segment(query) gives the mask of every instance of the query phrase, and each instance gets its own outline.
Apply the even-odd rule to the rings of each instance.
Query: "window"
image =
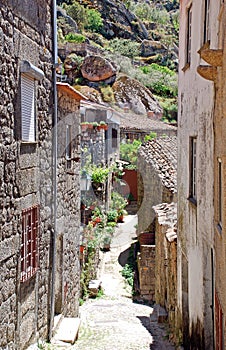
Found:
[[[208,42],[210,39],[210,0],[205,0],[204,18],[204,43]]]
[[[190,141],[190,196],[189,196],[196,204],[197,196],[197,139],[196,137],[192,137]]]
[[[34,142],[36,139],[36,128],[35,107],[35,80],[40,80],[44,77],[44,73],[39,69],[31,64],[31,63],[27,61],[23,61],[20,68],[21,74],[21,137],[22,141],[29,142]]]
[[[35,83],[34,79],[25,74],[21,74],[21,125],[22,129],[21,131],[22,141],[27,141],[34,142],[36,137],[35,132],[35,126],[36,128],[35,121]]]
[[[114,128],[112,128],[112,148],[117,148],[117,143],[118,133],[116,129]]]
[[[221,159],[218,159],[218,222],[221,229],[222,227],[222,164]]]
[[[191,61],[191,37],[192,21],[192,7],[191,5],[188,9],[187,18],[187,34],[186,51],[186,62],[188,65]]]
[[[67,164],[67,168],[70,168],[71,166],[72,149],[72,129],[71,125],[66,125],[66,156]]]
[[[22,211],[22,230],[21,253],[21,279],[20,277],[21,282],[25,282],[35,274],[38,268],[38,242],[40,222],[39,217],[39,213],[40,209],[38,204],[35,206],[31,207]]]

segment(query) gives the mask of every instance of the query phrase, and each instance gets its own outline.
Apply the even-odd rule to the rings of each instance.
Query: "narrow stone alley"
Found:
[[[125,281],[120,272],[123,267],[119,264],[125,265],[130,246],[136,236],[134,227],[137,221],[137,216],[128,215],[123,224],[119,224],[115,232],[110,251],[103,253],[102,268],[101,266],[100,277],[104,294],[101,298],[91,299],[87,300],[80,308],[81,324],[77,341],[73,346],[67,346],[62,344],[58,344],[59,348],[78,350],[146,350],[150,349],[161,350],[165,349],[172,350],[176,348],[167,340],[167,330],[166,325],[151,322],[150,317],[153,311],[152,307],[142,304],[134,303],[131,296],[131,289]]]

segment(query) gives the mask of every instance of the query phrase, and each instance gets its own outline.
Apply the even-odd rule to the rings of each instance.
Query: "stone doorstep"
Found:
[[[78,336],[78,333],[80,325],[80,318],[74,318],[67,317],[63,318],[53,338],[53,343],[60,342],[62,342],[74,344]]]
[[[168,315],[165,309],[158,304],[155,304],[153,308],[153,312],[150,316],[150,320],[151,322],[155,322],[162,323],[167,320]]]
[[[101,287],[101,281],[99,280],[91,280],[89,283],[88,288],[91,296],[96,296]]]

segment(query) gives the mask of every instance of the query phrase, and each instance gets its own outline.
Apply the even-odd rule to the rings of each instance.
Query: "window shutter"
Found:
[[[34,79],[25,74],[21,74],[21,122],[22,130],[21,135],[22,133],[22,141],[28,141],[32,142],[35,141],[35,98],[34,94],[35,90]]]

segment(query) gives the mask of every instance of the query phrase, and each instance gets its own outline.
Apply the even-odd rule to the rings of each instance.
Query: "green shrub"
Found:
[[[86,38],[83,35],[75,33],[70,33],[66,35],[65,38],[65,39],[67,42],[82,43],[84,42]]]
[[[89,30],[98,32],[103,25],[103,21],[101,17],[101,15],[97,10],[93,9],[87,9],[86,13],[87,17],[87,23],[85,24],[85,28]]]
[[[126,56],[130,58],[134,58],[135,56],[139,55],[140,51],[140,44],[134,41],[126,39],[116,38],[109,41],[109,46],[110,50],[121,55]]]
[[[126,264],[123,268],[123,270],[121,272],[122,275],[126,280],[130,286],[133,286],[134,275],[134,271],[132,266],[130,264]]]
[[[115,222],[117,220],[118,214],[117,210],[115,209],[113,209],[107,212],[107,221],[110,222]]]
[[[121,159],[128,162],[135,167],[136,167],[137,163],[137,152],[142,142],[139,140],[135,140],[131,143],[132,142],[122,143],[120,145],[120,159]]]

